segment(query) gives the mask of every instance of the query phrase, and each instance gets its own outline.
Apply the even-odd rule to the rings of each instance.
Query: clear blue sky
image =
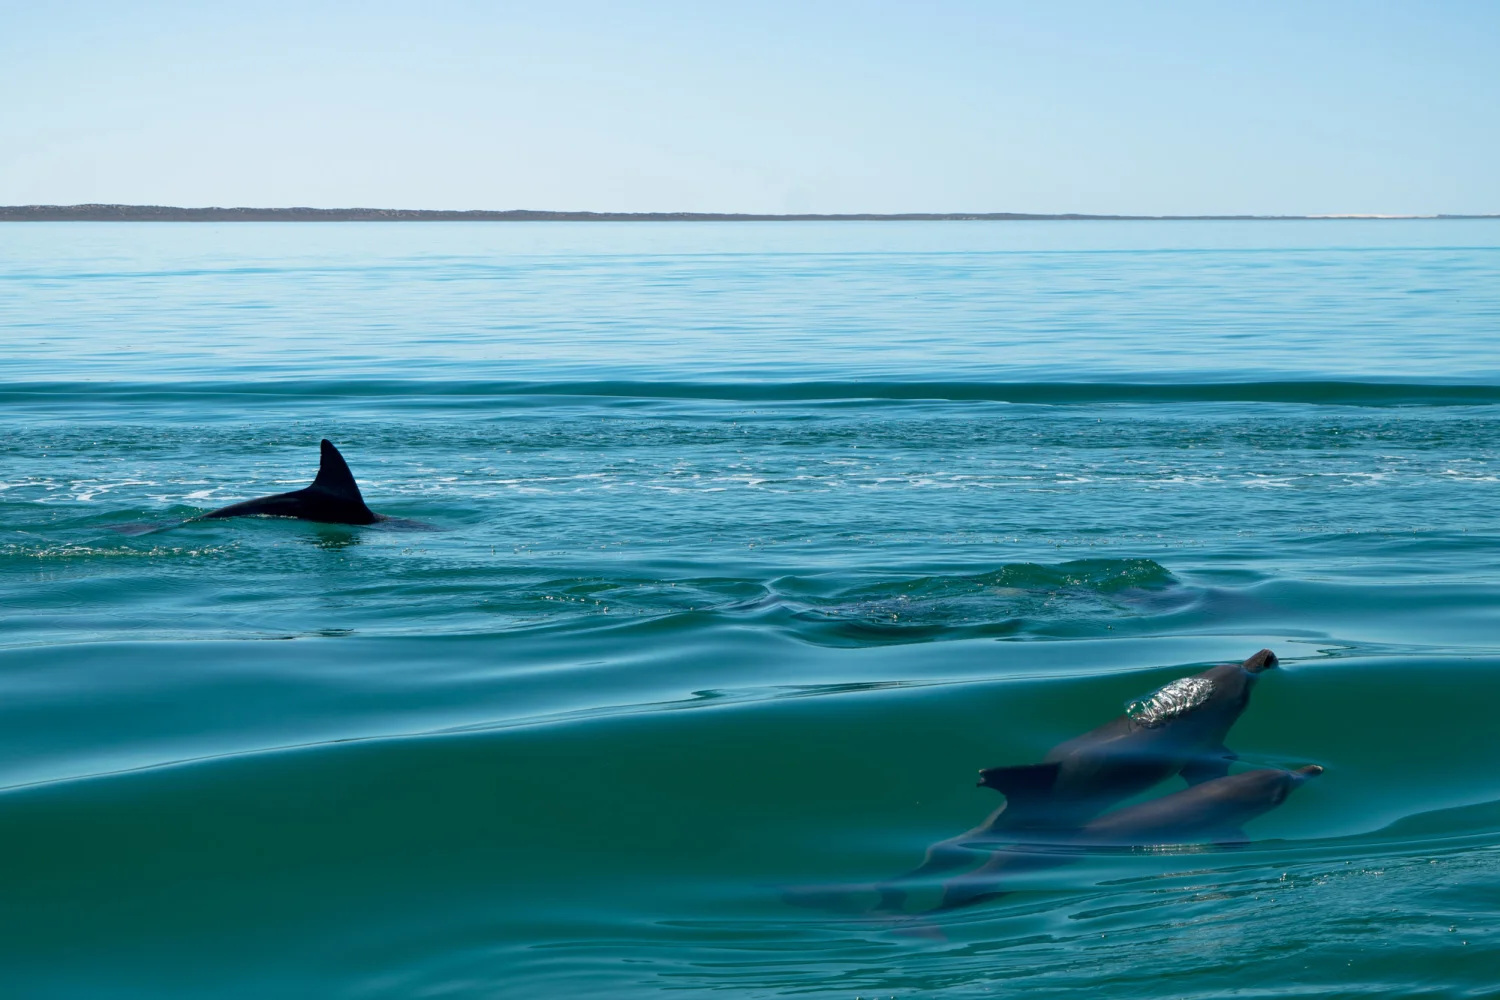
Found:
[[[0,204],[105,202],[216,205],[730,211],[992,211],[1140,213],[1500,213],[1500,2],[1011,3],[993,2],[532,3],[82,3],[0,0]]]

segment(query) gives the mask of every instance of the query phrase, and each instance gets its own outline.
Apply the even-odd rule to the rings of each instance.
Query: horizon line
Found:
[[[189,207],[95,203],[68,205],[30,205],[0,206],[0,222],[31,221],[222,221],[463,221],[488,222],[585,221],[605,222],[730,221],[761,222],[836,221],[1265,221],[1446,220],[1500,219],[1500,214],[1420,214],[1346,213],[1262,215],[1249,214],[1139,215],[1079,213],[969,212],[841,213],[614,212],[520,209],[486,210],[278,207]]]

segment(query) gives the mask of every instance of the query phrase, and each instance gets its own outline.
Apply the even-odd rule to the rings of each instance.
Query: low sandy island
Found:
[[[1451,219],[1498,218],[1493,215],[1410,215],[1268,216],[1240,215],[1167,216],[1007,213],[788,214],[710,213],[632,213],[517,210],[495,211],[481,210],[459,211],[361,208],[311,208],[185,207],[99,204],[0,206],[0,221],[163,221],[186,222],[280,221],[297,222],[406,221],[534,222],[539,221],[588,222],[861,221],[1224,221],[1248,220]]]

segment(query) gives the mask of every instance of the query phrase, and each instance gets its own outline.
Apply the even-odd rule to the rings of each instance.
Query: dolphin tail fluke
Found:
[[[936,843],[929,847],[921,864],[911,871],[892,879],[873,885],[880,897],[874,908],[878,912],[896,913],[902,911],[910,888],[919,888],[934,875],[959,870],[970,866],[974,862],[976,847],[967,843],[966,836]]]
[[[1021,807],[1030,802],[1040,801],[1050,795],[1056,783],[1060,767],[1058,762],[984,769],[980,771],[979,786],[994,789],[1004,795],[1010,807]]]
[[[320,467],[312,487],[332,494],[342,500],[364,505],[363,499],[358,486],[344,458],[333,444],[324,438],[321,442]]]

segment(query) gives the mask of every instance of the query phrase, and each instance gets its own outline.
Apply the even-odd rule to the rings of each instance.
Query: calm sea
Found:
[[[1500,222],[1335,221],[1262,223],[430,224],[5,224],[0,230],[0,976],[5,996],[57,998],[765,997],[1174,996],[1478,996],[1500,983]],[[970,828],[1001,802],[976,769],[1032,761],[1167,681],[1264,648],[1282,657],[1229,737],[1244,766],[1322,764],[1327,773],[1245,828],[1251,844],[1094,852],[1036,874],[989,904],[924,915],[937,891],[917,891],[904,918],[867,915],[856,891],[828,909],[788,905],[788,888],[875,882],[915,866],[927,845]],[[196,522],[131,536],[120,525],[161,524],[310,481],[323,436],[340,445],[374,509],[432,526],[355,528],[270,519]]]

